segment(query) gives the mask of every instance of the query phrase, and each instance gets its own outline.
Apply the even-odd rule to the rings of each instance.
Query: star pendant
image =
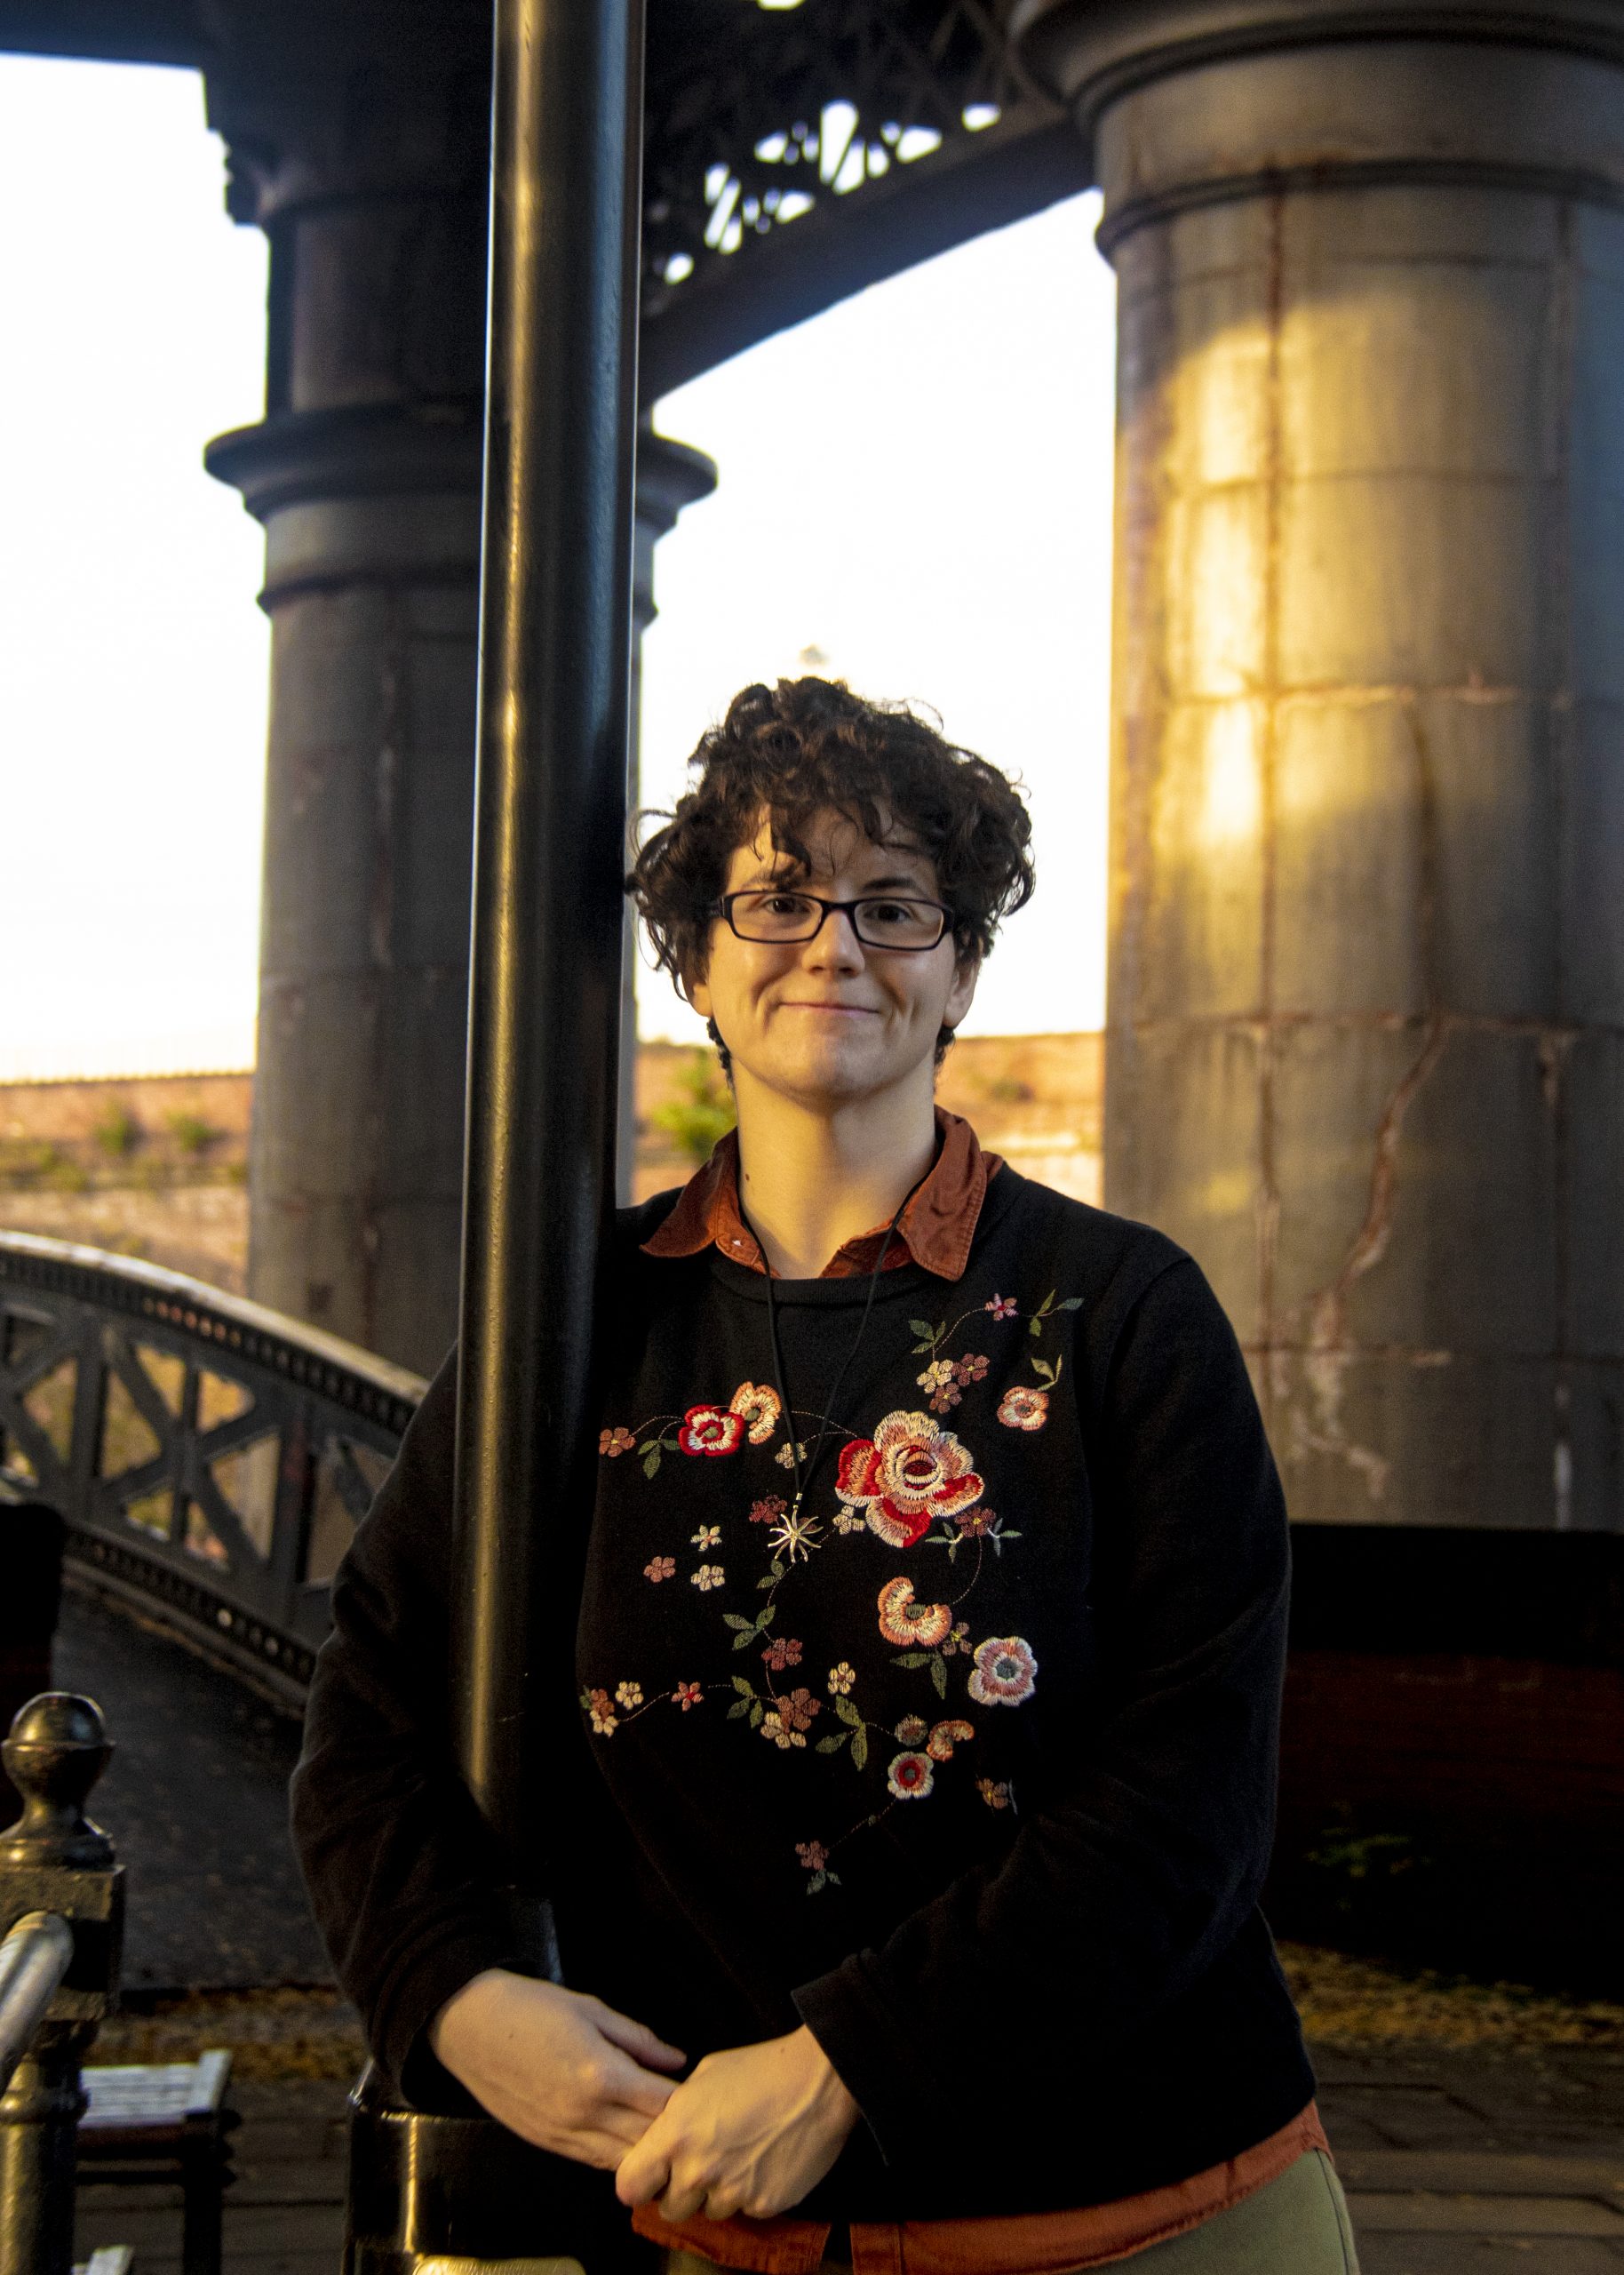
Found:
[[[799,1557],[806,1560],[813,1550],[823,1545],[818,1537],[822,1528],[822,1520],[816,1516],[802,1517],[799,1502],[779,1520],[768,1536],[769,1544],[775,1551],[793,1561]]]

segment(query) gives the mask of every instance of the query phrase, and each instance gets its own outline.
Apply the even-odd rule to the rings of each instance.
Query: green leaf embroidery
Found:
[[[939,1698],[945,1699],[948,1684],[947,1667],[939,1652],[931,1656],[930,1665],[933,1686]]]
[[[823,1877],[830,1884],[837,1886],[841,1885],[839,1875],[831,1870],[826,1870]]]
[[[1027,1326],[1029,1334],[1036,1338],[1041,1336],[1041,1316],[1035,1315],[1028,1320]]]
[[[735,1652],[749,1647],[756,1639],[756,1630],[745,1623],[744,1632],[735,1634],[732,1646]]]
[[[1031,1361],[1033,1370],[1040,1381],[1052,1385],[1056,1377],[1056,1369],[1044,1360],[1035,1358]]]
[[[732,1679],[735,1688],[748,1697],[754,1697],[753,1683],[747,1678],[736,1674]]]
[[[748,1633],[754,1633],[753,1623],[741,1615],[734,1614],[723,1614],[724,1624],[732,1629],[744,1631]]]
[[[847,1744],[849,1733],[843,1730],[832,1734],[816,1742],[815,1750],[821,1753],[830,1753],[839,1750]]]
[[[815,1895],[824,1888],[830,1876],[824,1872],[819,1872],[810,1876],[807,1887],[807,1892],[809,1896]]]
[[[911,1330],[919,1336],[928,1338],[934,1341],[943,1330],[939,1329],[933,1329],[931,1322],[919,1319],[912,1319],[908,1323]]]
[[[912,1355],[920,1355],[929,1353],[934,1347],[933,1343],[927,1342],[919,1342],[912,1347]]]
[[[737,1719],[750,1712],[750,1703],[748,1699],[741,1698],[734,1703],[728,1710],[726,1719]]]
[[[926,1665],[931,1656],[927,1651],[915,1650],[897,1656],[893,1663],[901,1668],[912,1669]]]
[[[759,1632],[764,1630],[776,1617],[776,1604],[769,1604],[764,1608],[758,1616],[755,1629]]]
[[[865,1728],[859,1728],[854,1732],[851,1742],[851,1759],[855,1767],[860,1771],[865,1767],[868,1754],[868,1744]]]
[[[657,1444],[643,1456],[642,1467],[646,1479],[652,1480],[659,1469],[661,1456]]]
[[[759,1700],[752,1704],[749,1714],[749,1727],[752,1729],[759,1728],[764,1718],[764,1707]]]
[[[1056,1305],[1056,1311],[1066,1312],[1074,1311],[1082,1307],[1085,1299],[1079,1297],[1074,1297],[1063,1300]]]
[[[837,1696],[833,1702],[836,1713],[842,1721],[853,1727],[860,1726],[862,1720],[859,1711],[848,1697]]]

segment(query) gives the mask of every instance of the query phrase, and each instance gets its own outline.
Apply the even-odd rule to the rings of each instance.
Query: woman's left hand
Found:
[[[771,2216],[797,2204],[832,2167],[861,2112],[811,2032],[803,2026],[787,2036],[708,2055],[677,2089],[617,2167],[616,2187],[620,2200],[630,2207],[656,2201],[662,2216],[673,2223],[694,2217]]]

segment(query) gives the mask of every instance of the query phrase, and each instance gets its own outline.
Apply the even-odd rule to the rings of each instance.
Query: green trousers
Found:
[[[1331,2162],[1322,2151],[1310,2149],[1275,2180],[1185,2233],[1108,2263],[1150,2275],[1358,2275],[1358,2261],[1345,2199]],[[665,2255],[665,2275],[714,2275],[712,2263],[694,2253],[674,2250]],[[822,2275],[843,2275],[843,2262],[824,2259]]]

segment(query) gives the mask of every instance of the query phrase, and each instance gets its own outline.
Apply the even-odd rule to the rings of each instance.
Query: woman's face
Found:
[[[711,923],[706,971],[689,991],[697,1010],[712,1020],[732,1058],[741,1098],[752,1085],[816,1109],[856,1102],[907,1083],[932,1065],[939,1029],[957,1025],[970,1006],[977,974],[974,960],[959,962],[950,930],[933,950],[909,953],[867,946],[857,939],[848,914],[831,914],[811,939],[795,945],[741,940],[720,917]],[[734,849],[722,890],[730,893],[783,883],[837,901],[878,894],[939,900],[935,870],[903,828],[885,842],[870,840],[846,817],[832,811],[819,816],[805,834],[813,866],[804,872],[774,849],[765,818],[754,842]]]

